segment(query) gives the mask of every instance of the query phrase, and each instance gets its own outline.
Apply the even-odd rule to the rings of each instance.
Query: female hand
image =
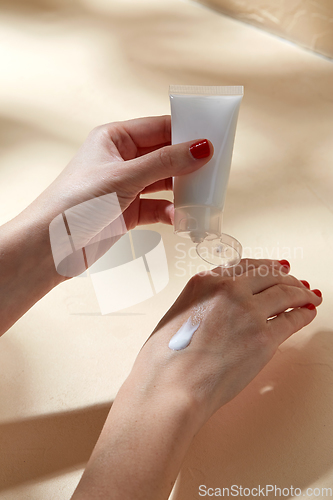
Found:
[[[129,230],[140,224],[148,224],[158,222],[172,224],[173,204],[165,200],[141,200],[140,194],[172,189],[172,177],[192,172],[207,163],[213,154],[213,146],[209,141],[205,141],[202,147],[190,148],[195,141],[171,146],[171,116],[159,116],[112,123],[95,127],[70,163],[42,196],[55,204],[55,213],[63,211],[85,201],[111,193],[116,193],[123,213],[126,209],[126,225]],[[199,160],[192,155],[200,149]]]
[[[316,317],[316,307],[322,302],[320,290],[311,291],[300,281],[289,273],[289,265],[283,260],[284,266],[278,261],[243,259],[236,268],[224,269],[218,268],[210,272],[196,275],[192,278],[174,304],[162,319],[140,352],[133,369],[135,379],[142,378],[147,381],[147,392],[154,387],[167,393],[184,393],[198,406],[196,411],[203,423],[220,407],[236,396],[260,371],[272,357],[280,344],[293,334],[311,322]],[[189,344],[185,349],[174,351],[168,347],[170,339],[191,316],[193,323],[200,323]],[[146,365],[150,366],[149,374],[146,373]]]
[[[160,222],[168,224],[173,224],[173,205],[170,201],[157,199],[142,199],[139,195],[172,188],[172,177],[192,172],[205,164],[212,157],[213,147],[209,141],[205,140],[194,141],[170,146],[171,134],[171,124],[169,116],[130,120],[126,122],[112,123],[94,129],[76,155],[63,172],[35,202],[38,211],[45,214],[46,220],[50,226],[50,237],[55,265],[59,274],[69,277],[78,275],[97,260],[102,255],[128,230],[138,225]],[[74,253],[66,233],[71,234]]]
[[[236,268],[228,270],[217,269],[204,275],[197,275],[192,278],[174,304],[161,321],[141,350],[130,374],[118,393],[99,439],[72,500],[85,500],[92,497],[107,500],[111,490],[114,500],[166,500],[178,475],[182,462],[195,434],[216,410],[236,396],[259,372],[269,361],[280,344],[315,318],[316,308],[322,301],[319,290],[309,291],[307,284],[288,274],[290,268],[277,261],[259,260],[243,260]],[[169,345],[170,339],[190,317],[196,316],[200,323],[188,346],[181,350],[170,350]]]
[[[171,123],[170,116],[137,119],[104,125],[94,129],[71,162],[47,189],[28,207],[14,219],[0,228],[2,248],[0,259],[0,336],[36,302],[54,287],[68,277],[77,276],[104,254],[123,233],[137,225],[158,222],[173,224],[173,204],[166,200],[141,199],[139,195],[171,188],[171,177],[189,173],[203,166],[213,156],[213,145],[206,140],[188,142],[171,146]]]

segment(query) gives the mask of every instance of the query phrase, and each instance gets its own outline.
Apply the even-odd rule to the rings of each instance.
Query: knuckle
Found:
[[[218,279],[208,271],[209,272],[201,272],[196,274],[191,277],[186,286],[190,292],[195,295],[203,297],[204,296],[208,296],[213,297],[216,293],[216,288]]]
[[[170,115],[165,115],[164,118],[164,137],[166,142],[169,141],[170,141],[171,135],[171,122]]]
[[[100,125],[95,127],[91,130],[91,131],[89,135],[92,140],[96,143],[99,143],[104,142],[105,138],[109,140],[110,134],[110,130],[112,130],[112,126]]]
[[[162,169],[167,171],[169,170],[173,170],[175,165],[174,164],[174,159],[172,155],[171,156],[169,147],[164,147],[159,150],[159,161],[161,165]]]
[[[266,277],[272,272],[271,267],[264,263],[263,263],[259,265],[257,269],[254,270],[254,274],[256,274],[260,276],[261,277]]]
[[[99,134],[99,130],[100,126],[97,126],[92,129],[91,130],[88,135],[88,139],[92,140],[96,140],[95,139],[98,135]]]
[[[200,287],[207,282],[207,274],[199,273],[194,275],[190,278],[190,279],[188,283],[191,287],[195,288]]]
[[[244,323],[251,332],[257,332],[262,329],[263,323],[262,315],[260,312],[249,298],[242,300],[238,305],[238,314],[242,319]]]
[[[222,279],[218,280],[216,284],[216,290],[219,294],[228,295],[234,295],[234,290],[233,292],[234,287],[234,283],[233,283],[232,279],[229,278],[224,276]]]
[[[294,294],[294,290],[292,286],[282,283],[280,283],[276,285],[283,294],[289,296],[287,297],[292,297]]]
[[[97,135],[98,136],[104,134],[106,130],[106,126],[104,125],[98,125],[92,129],[91,134],[95,136]]]
[[[268,358],[271,358],[274,354],[278,346],[278,343],[275,337],[269,334],[270,333],[265,330],[267,329],[261,328],[263,329],[258,329],[258,331],[255,337],[256,344],[260,351],[265,353],[266,357],[268,353]]]
[[[293,331],[297,331],[299,327],[299,318],[294,314],[284,313],[285,318],[286,320],[289,324],[292,330]]]
[[[276,336],[273,335],[268,320],[268,322],[262,318],[258,318],[256,332],[254,337],[255,343],[260,349],[266,351],[264,352],[269,352],[273,355],[278,345],[276,340]]]
[[[199,275],[195,275],[191,277],[187,283],[185,289],[189,290],[193,290],[197,288],[199,279],[200,279]]]
[[[241,282],[237,277],[233,276],[234,277],[224,277],[218,281],[217,286],[217,291],[220,295],[227,296],[236,304],[241,307],[247,307],[246,305],[248,301],[247,293]]]
[[[259,310],[254,306],[253,302],[248,299],[242,301],[242,309],[243,315],[248,317],[249,322],[250,322],[254,325],[260,325],[262,322],[262,316]]]
[[[161,215],[158,207],[157,205],[154,209],[153,214],[153,219],[155,223],[159,223],[161,220]]]

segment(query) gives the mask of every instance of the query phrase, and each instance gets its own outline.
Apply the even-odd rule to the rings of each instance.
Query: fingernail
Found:
[[[192,155],[195,159],[200,159],[208,157],[210,154],[210,146],[208,140],[205,139],[194,143],[190,146],[190,151]]]
[[[311,291],[316,294],[318,297],[322,297],[322,294],[320,290],[319,289],[315,289]]]
[[[278,261],[282,266],[290,268],[291,267],[289,262],[286,260],[280,260]]]
[[[305,280],[300,280],[302,284],[303,283],[304,284],[306,288],[310,289],[310,284]]]
[[[315,305],[314,305],[310,303],[304,306],[305,307],[310,310],[314,310],[315,309]]]

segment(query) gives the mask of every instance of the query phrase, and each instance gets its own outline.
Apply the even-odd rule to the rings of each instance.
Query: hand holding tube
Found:
[[[213,146],[206,141],[206,155],[196,159],[189,149],[196,140],[171,146],[171,125],[169,116],[138,119],[104,125],[94,129],[71,162],[47,189],[28,207],[14,219],[0,228],[0,236],[2,247],[0,258],[0,315],[2,319],[0,326],[0,336],[38,300],[55,286],[69,277],[77,275],[85,270],[87,262],[82,257],[82,246],[91,243],[93,251],[88,265],[106,252],[114,240],[110,226],[120,214],[124,221],[119,227],[131,229],[138,225],[158,222],[173,224],[173,204],[166,200],[141,198],[141,194],[149,193],[172,188],[171,176],[187,174],[203,166],[213,156]],[[53,221],[59,222],[55,232],[57,247],[56,260],[52,254],[50,242],[50,225]],[[74,230],[72,237],[75,249],[68,248],[68,239],[66,231],[70,225]],[[56,268],[67,256],[71,262],[60,275]],[[67,214],[67,227],[63,226]],[[62,241],[66,247],[63,251]]]
[[[165,200],[139,199],[142,194],[172,189],[172,177],[186,174],[198,169],[210,160],[213,154],[213,145],[206,140],[204,154],[197,158],[189,151],[195,140],[171,146],[171,125],[170,116],[143,118],[103,125],[94,129],[71,162],[39,199],[39,205],[43,201],[49,207],[52,200],[52,213],[56,214],[91,199],[111,193],[116,193],[128,230],[138,225],[159,222],[173,224],[173,204]]]
[[[71,181],[70,191],[71,197],[65,203],[70,206],[61,211],[50,223],[50,237],[53,256],[57,272],[66,277],[77,276],[99,259],[127,230],[133,228],[137,225],[158,222],[173,224],[173,204],[167,200],[153,199],[141,199],[141,194],[154,192],[163,189],[171,189],[171,175],[181,176],[198,168],[208,161],[212,156],[211,144],[207,140],[191,141],[175,146],[170,146],[170,117],[164,117],[140,119],[127,122],[105,125],[94,130],[75,158],[47,191],[48,198],[53,190],[67,192]],[[54,197],[60,199],[60,193]]]

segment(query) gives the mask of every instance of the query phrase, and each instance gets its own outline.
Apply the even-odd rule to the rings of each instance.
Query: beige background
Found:
[[[333,63],[271,35],[197,5],[173,0],[132,0],[30,1],[12,0],[2,4],[0,21],[1,103],[0,223],[10,220],[31,201],[57,176],[94,126],[104,122],[169,113],[168,84],[221,85],[245,85],[245,94],[240,113],[225,213],[225,230],[243,242],[246,255],[289,258],[295,275],[323,291],[324,301],[314,322],[283,345],[269,365],[242,394],[215,415],[196,437],[184,464],[173,496],[177,500],[198,499],[198,486],[225,487],[238,483],[248,487],[267,484],[300,488],[333,486],[333,333],[332,320],[333,180],[332,159]],[[129,371],[142,344],[192,274],[203,269],[193,253],[182,259],[178,244],[185,242],[173,234],[171,227],[154,226],[162,235],[169,263],[170,282],[162,292],[147,301],[117,313],[102,316],[89,278],[79,278],[61,285],[38,303],[0,339],[0,499],[57,500],[69,498],[77,483],[117,391]]]
[[[202,3],[236,18],[264,29],[297,43],[304,47],[322,54],[333,59],[333,2],[329,0],[255,0],[196,0]]]

